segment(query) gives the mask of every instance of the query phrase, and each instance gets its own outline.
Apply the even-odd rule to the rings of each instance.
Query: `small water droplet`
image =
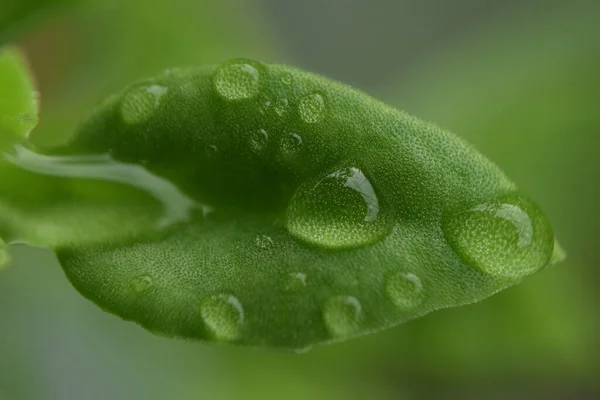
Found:
[[[157,85],[152,85],[150,86],[136,87],[126,92],[120,103],[120,109],[123,120],[128,124],[137,124],[145,122],[151,118],[160,104],[161,99],[168,91],[168,87]]]
[[[255,242],[256,246],[261,249],[264,250],[268,250],[273,248],[274,246],[274,242],[273,240],[270,236],[262,234],[256,237]]]
[[[316,181],[310,181],[302,185],[293,196],[286,214],[286,225],[289,232],[296,238],[311,244],[334,249],[353,248],[375,243],[388,235],[392,227],[392,221],[388,212],[381,206],[380,201],[370,181],[357,167],[344,167],[326,175]]]
[[[272,102],[270,100],[266,99],[259,108],[259,112],[264,115],[268,114],[268,113],[272,106]]]
[[[249,134],[249,145],[251,150],[256,153],[259,153],[263,151],[267,148],[269,141],[269,136],[266,130],[262,129],[257,130],[253,131]]]
[[[314,124],[321,120],[324,115],[324,112],[326,108],[325,100],[322,94],[318,92],[311,92],[301,98],[298,108],[300,116],[306,123]]]
[[[284,73],[281,77],[281,82],[286,85],[288,86],[292,84],[293,80],[292,74],[290,73]]]
[[[447,241],[461,258],[468,264],[492,275],[515,278],[519,278],[533,273],[547,265],[551,257],[554,245],[554,237],[550,224],[544,215],[533,202],[519,195],[507,195],[492,200],[446,218],[444,222],[444,231]]]
[[[131,283],[131,287],[135,294],[141,295],[147,292],[149,288],[153,285],[153,280],[151,276],[146,274],[134,278]]]
[[[362,316],[362,307],[358,299],[352,296],[334,296],[327,301],[323,310],[323,318],[327,329],[332,336],[337,337],[344,337],[350,335],[358,330],[360,321]]]
[[[217,146],[213,144],[206,146],[206,150],[207,156],[211,158],[215,158],[218,156],[219,152],[219,150]]]
[[[249,99],[257,95],[260,89],[261,73],[258,64],[247,60],[233,60],[223,64],[214,72],[213,83],[217,93],[226,100],[235,101]]]
[[[275,104],[274,109],[277,115],[281,117],[285,115],[288,109],[288,105],[289,105],[287,98],[283,98],[278,100]]]
[[[307,287],[307,278],[306,274],[299,272],[292,272],[287,275],[287,280],[285,286],[285,290],[294,292],[302,290]]]
[[[228,294],[223,293],[216,294],[204,299],[201,303],[200,308],[200,314],[206,326],[217,340],[230,341],[237,339],[241,333],[241,328],[244,321],[244,313],[243,308],[239,300],[235,297]]]
[[[293,159],[301,151],[303,144],[302,138],[299,134],[295,133],[288,133],[283,136],[281,140],[280,152],[283,158],[288,160]]]
[[[398,307],[404,309],[411,309],[419,305],[423,299],[423,286],[421,280],[415,274],[407,272],[397,272],[387,277],[385,281],[385,292],[389,300]]]

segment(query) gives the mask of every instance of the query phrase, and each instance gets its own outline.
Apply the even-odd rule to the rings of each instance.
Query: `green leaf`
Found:
[[[544,214],[493,164],[460,139],[436,127],[391,108],[346,85],[288,67],[237,59],[212,68],[171,70],[155,78],[143,81],[106,100],[78,131],[65,147],[41,154],[22,147],[6,158],[5,173],[11,178],[0,190],[0,235],[10,242],[23,241],[54,248],[69,280],[85,296],[107,310],[159,334],[248,345],[302,349],[313,344],[337,341],[390,327],[441,308],[477,302],[545,267],[553,256],[554,234]]]
[[[0,48],[0,86],[2,93],[0,100],[0,152],[9,148],[12,144],[17,143],[26,138],[37,123],[37,97],[28,68],[23,57],[17,49],[9,47]]]

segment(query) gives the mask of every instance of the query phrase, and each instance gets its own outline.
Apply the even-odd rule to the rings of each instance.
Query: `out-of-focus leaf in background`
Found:
[[[90,3],[96,0],[3,0],[0,6],[0,44],[13,40],[21,33],[28,28],[32,26],[43,18],[48,14],[63,9],[88,2]]]
[[[37,116],[38,102],[31,75],[22,54],[15,48],[9,47],[0,47],[0,86],[1,90],[0,105],[0,152],[9,148],[11,144],[21,141],[26,137],[37,123]]]

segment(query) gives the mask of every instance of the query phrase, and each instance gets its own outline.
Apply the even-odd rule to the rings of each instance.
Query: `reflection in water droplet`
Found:
[[[547,219],[533,202],[519,195],[507,195],[476,206],[466,211],[447,217],[444,222],[444,232],[447,240],[456,252],[466,263],[492,275],[519,278],[530,274],[544,267],[549,262],[554,246],[554,235]]]
[[[291,74],[289,73],[284,73],[281,77],[281,82],[286,85],[291,85],[293,81],[293,78]]]
[[[261,74],[257,67],[246,61],[240,60],[236,60],[225,63],[214,72],[213,83],[216,90],[219,95],[226,100],[234,101],[239,100],[249,99],[257,95],[259,91]]]
[[[252,131],[249,136],[249,145],[251,150],[256,153],[259,153],[265,150],[268,146],[269,136],[266,130],[262,129],[257,129],[259,130]]]
[[[316,182],[308,182],[300,187],[293,197],[288,208],[286,223],[289,232],[295,237],[308,243],[328,248],[353,248],[375,243],[387,236],[392,227],[392,221],[389,213],[382,209],[377,195],[370,181],[358,168],[350,167],[345,167],[325,176]]]
[[[138,295],[141,295],[147,292],[147,291],[153,284],[153,279],[148,275],[143,275],[136,277],[132,280],[131,285],[132,290]]]
[[[358,299],[352,296],[336,296],[331,298],[327,301],[323,310],[323,318],[327,329],[332,336],[337,337],[344,337],[350,335],[358,330],[360,321],[362,316],[362,308]]]
[[[318,92],[312,92],[301,98],[298,108],[300,116],[304,121],[311,124],[316,123],[324,116],[324,112],[326,108],[325,100],[323,96]]]
[[[236,297],[228,294],[221,293],[208,297],[201,302],[200,311],[201,316],[206,326],[217,340],[230,341],[237,339],[241,333],[241,328],[244,321],[244,313],[242,305]]]
[[[152,86],[138,87],[129,90],[123,97],[120,104],[121,115],[124,121],[128,124],[138,124],[146,121],[150,119],[160,104],[161,97],[167,93],[168,89],[167,87],[158,85],[150,85]]]
[[[422,302],[423,298],[423,286],[421,281],[415,274],[407,272],[398,272],[387,277],[385,281],[385,293],[389,300],[399,308],[408,310],[414,308]]]
[[[4,158],[9,162],[22,169],[43,175],[63,177],[73,179],[91,179],[124,184],[146,192],[157,200],[163,205],[164,213],[157,223],[158,228],[166,228],[176,223],[189,221],[192,211],[201,206],[181,192],[174,184],[163,178],[153,174],[140,165],[117,162],[108,155],[72,156],[50,156],[38,154],[20,146],[15,146],[15,155],[4,154]]]
[[[285,98],[281,99],[279,99],[276,103],[274,109],[278,116],[282,116],[287,112],[288,106],[288,100]]]
[[[296,133],[288,133],[282,137],[280,149],[280,153],[284,159],[291,160],[301,151],[303,143],[302,137]]]
[[[267,235],[261,234],[256,237],[255,242],[256,246],[261,249],[264,250],[268,250],[273,248],[274,247],[274,243],[271,237]]]
[[[285,290],[294,292],[302,290],[307,287],[307,278],[306,274],[299,272],[292,272],[287,275],[287,278],[285,286]]]

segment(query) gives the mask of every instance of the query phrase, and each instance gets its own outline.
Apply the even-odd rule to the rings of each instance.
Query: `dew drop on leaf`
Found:
[[[281,155],[284,160],[290,160],[294,158],[301,150],[303,143],[302,137],[296,133],[289,133],[284,135],[281,141],[281,145],[280,150]]]
[[[419,305],[423,299],[423,286],[421,280],[415,274],[407,272],[398,272],[388,276],[385,281],[385,293],[388,298],[393,304],[402,309],[411,309]]]
[[[244,100],[252,98],[258,94],[260,87],[260,82],[261,74],[257,66],[251,64],[243,60],[234,60],[219,67],[214,73],[213,82],[216,92],[224,99],[230,101]]]
[[[296,238],[308,243],[322,247],[334,249],[359,247],[377,242],[387,236],[391,229],[392,223],[387,212],[382,206],[373,186],[369,180],[360,169],[353,167],[344,167],[324,176],[316,182],[312,181],[301,186],[292,198],[287,211],[286,222],[288,231]]]
[[[285,289],[291,292],[295,292],[303,290],[307,285],[307,277],[305,273],[297,272],[292,272],[287,275],[287,280],[285,285]]]
[[[519,278],[533,273],[547,265],[552,255],[554,240],[552,229],[547,219],[533,202],[519,195],[507,195],[475,206],[463,212],[459,212],[446,218],[444,228],[446,238],[458,255],[469,265],[491,275],[512,278]]]
[[[300,116],[304,122],[312,124],[317,123],[322,117],[324,113],[326,107],[324,97],[320,93],[316,92],[311,92],[301,98],[298,108]]]
[[[291,74],[289,73],[283,73],[281,77],[281,81],[284,85],[288,86],[292,84],[293,80],[293,78]]]
[[[352,296],[334,296],[327,300],[323,310],[323,317],[327,330],[333,337],[340,338],[351,335],[359,329],[359,325],[362,315],[362,307],[358,299]]]
[[[151,276],[147,275],[141,275],[133,279],[131,283],[131,287],[133,291],[136,295],[142,295],[146,293],[150,288],[153,284],[153,280]]]
[[[138,124],[148,121],[153,115],[160,104],[161,99],[168,91],[167,87],[159,85],[152,85],[150,86],[134,87],[126,93],[121,101],[120,110],[124,122],[128,124]]]
[[[262,234],[256,237],[255,242],[256,245],[259,249],[264,250],[269,250],[273,248],[274,246],[274,242],[273,240],[270,236]]]
[[[277,115],[281,117],[285,115],[288,109],[288,105],[289,103],[287,99],[283,98],[278,100],[275,104],[274,109]]]
[[[267,148],[269,139],[269,135],[265,129],[257,129],[259,130],[252,131],[249,135],[249,144],[251,151],[256,152],[254,153],[259,153],[263,151]]]
[[[217,340],[230,341],[237,339],[240,335],[242,325],[244,321],[244,313],[243,308],[239,300],[231,295],[222,293],[208,297],[201,302],[200,309],[201,316],[206,326]]]

